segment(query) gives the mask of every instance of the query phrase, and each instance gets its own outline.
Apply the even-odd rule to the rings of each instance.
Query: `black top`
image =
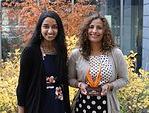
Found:
[[[44,56],[44,60],[43,61],[45,70],[45,74],[46,78],[44,85],[43,83],[44,88],[42,90],[41,96],[41,100],[40,113],[65,113],[64,106],[63,96],[63,92],[61,89],[62,93],[59,93],[60,95],[56,95],[56,93],[58,94],[58,90],[55,89],[61,87],[62,89],[62,85],[59,81],[55,81],[57,82],[51,84],[51,82],[50,84],[47,78],[52,76],[56,79],[60,76],[62,76],[58,70],[58,66],[56,62],[56,59],[57,55],[46,54],[48,55]],[[58,108],[60,109],[57,109]]]
[[[51,54],[48,54],[44,56],[43,60],[45,72],[46,76],[49,76],[50,75],[55,77],[60,76],[63,76],[61,75],[60,74],[58,70],[58,65],[56,63],[56,59],[57,55],[55,54],[49,55]]]
[[[20,66],[20,72],[19,79],[18,83],[17,92],[18,105],[20,106],[24,106],[25,110],[25,113],[39,113],[40,106],[41,102],[41,89],[45,86],[43,86],[45,78],[46,77],[42,75],[45,75],[44,66],[42,60],[43,62],[42,54],[39,46],[33,45],[35,46],[30,46],[25,48],[22,53],[21,55]],[[64,93],[64,98],[66,113],[70,113],[69,95],[68,85],[68,81],[67,83],[63,83],[62,81],[63,87],[62,86]],[[68,76],[67,75],[63,74],[64,78]]]

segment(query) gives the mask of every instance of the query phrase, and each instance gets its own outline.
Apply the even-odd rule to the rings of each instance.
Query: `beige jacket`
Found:
[[[128,77],[127,66],[122,53],[120,49],[116,48],[114,48],[111,53],[110,55],[109,53],[109,59],[111,60],[112,64],[112,75],[110,79],[110,84],[114,85],[113,86],[113,90],[108,92],[107,94],[108,108],[108,113],[120,113],[120,109],[118,100],[116,95],[116,91],[121,88],[128,83]],[[69,68],[68,66],[69,76],[69,80],[70,86],[75,87],[77,87],[78,82],[82,81],[83,83],[85,80],[85,78],[87,70],[89,67],[89,62],[83,58],[84,57],[80,54],[79,49],[74,49],[71,54],[69,59],[68,62]]]

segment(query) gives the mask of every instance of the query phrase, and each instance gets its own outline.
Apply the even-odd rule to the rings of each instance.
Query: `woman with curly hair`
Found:
[[[79,88],[78,96],[76,99],[76,103],[74,107],[73,112],[78,113],[120,113],[120,109],[118,101],[116,95],[116,91],[126,85],[128,81],[128,76],[126,63],[123,57],[123,55],[121,51],[116,45],[113,40],[112,34],[106,18],[101,16],[100,14],[94,14],[86,19],[82,26],[79,37],[79,48],[74,49],[72,52],[68,61],[69,67],[68,66],[69,80],[70,86],[74,87]]]

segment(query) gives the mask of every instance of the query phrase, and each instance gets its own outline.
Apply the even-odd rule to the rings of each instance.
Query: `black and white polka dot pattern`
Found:
[[[101,67],[101,73],[102,79],[100,83],[100,85],[101,85],[108,82],[110,78],[112,75],[112,64],[109,59],[107,55],[102,55],[98,56],[90,56],[89,61],[90,69],[90,73],[92,76],[94,80],[97,76],[100,70]]]
[[[76,103],[75,112],[76,113],[107,113],[107,97],[105,96],[101,96],[103,97],[99,96],[92,96],[86,95],[88,96],[81,94],[80,95]]]
[[[96,78],[98,73],[99,73],[100,70],[99,70],[101,62],[100,64],[100,58],[95,56],[91,56],[89,61],[90,69],[90,74],[91,74],[93,79],[95,79]]]

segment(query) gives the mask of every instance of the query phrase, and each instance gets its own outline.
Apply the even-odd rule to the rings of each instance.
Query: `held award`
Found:
[[[99,84],[101,80],[101,67],[99,71],[99,72],[95,79],[93,79],[91,75],[89,69],[86,76],[86,81],[88,85],[87,89],[86,87],[87,93],[87,95],[94,96],[102,95],[101,94],[101,90],[102,90],[100,85]]]

